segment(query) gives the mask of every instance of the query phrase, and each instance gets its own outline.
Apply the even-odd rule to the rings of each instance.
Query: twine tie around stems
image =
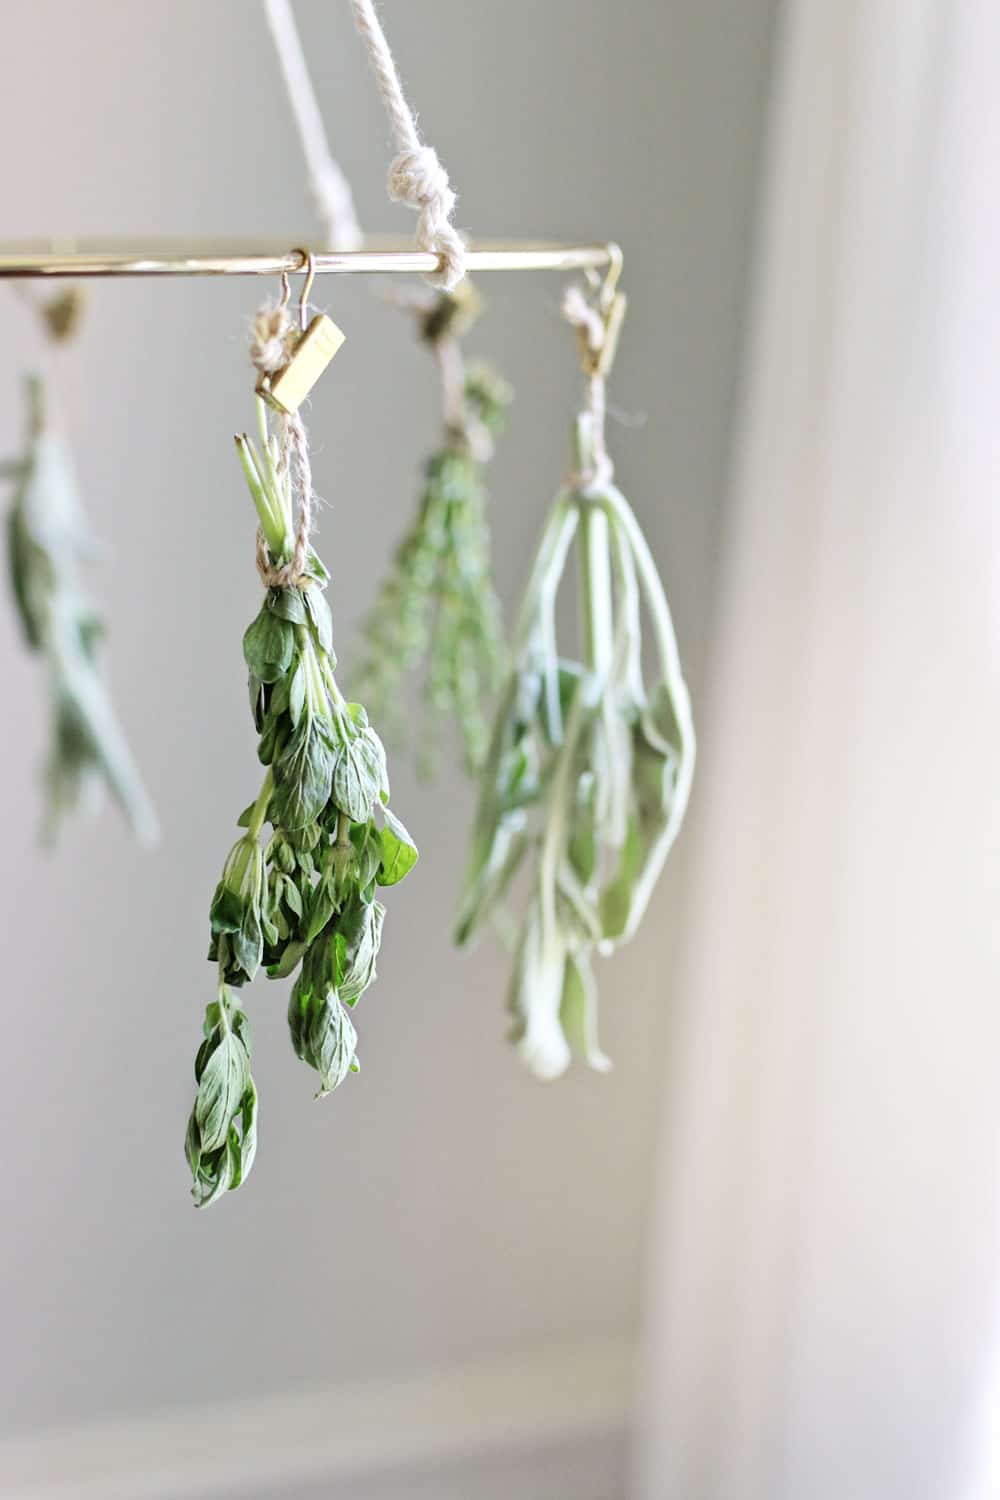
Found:
[[[289,414],[282,412],[277,414],[278,478],[283,481],[290,474],[298,508],[292,559],[282,564],[274,564],[261,528],[257,528],[256,551],[257,569],[265,587],[300,586],[305,579],[315,515],[315,504],[307,434],[299,411]],[[276,304],[268,303],[261,307],[253,320],[250,347],[251,362],[260,373],[274,375],[288,363],[299,336],[283,300]]]
[[[607,485],[613,478],[614,469],[606,444],[605,430],[606,408],[606,379],[601,360],[607,336],[607,321],[587,298],[580,285],[572,284],[565,289],[561,309],[562,315],[575,331],[586,380],[586,394],[585,409],[589,417],[592,462],[589,468],[570,476],[571,487],[581,492]]]

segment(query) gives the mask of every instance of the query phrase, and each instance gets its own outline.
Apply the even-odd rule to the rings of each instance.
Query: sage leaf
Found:
[[[600,1047],[597,1033],[598,1005],[597,987],[589,961],[584,955],[577,953],[567,955],[559,1015],[560,1025],[571,1049],[596,1071],[608,1072],[613,1064]]]
[[[695,745],[687,690],[681,676],[669,610],[647,545],[625,496],[597,473],[592,416],[588,410],[577,423],[573,474],[589,476],[578,490],[576,479],[558,496],[542,536],[521,609],[510,675],[499,702],[482,774],[468,865],[460,902],[456,941],[469,942],[488,922],[518,937],[508,1002],[514,1016],[513,1038],[526,1065],[541,1077],[556,1077],[576,1054],[600,1072],[610,1065],[597,1039],[597,991],[592,964],[594,954],[607,955],[634,934],[684,814],[693,773]],[[584,638],[576,649],[560,649],[554,605],[574,542],[578,542],[584,598],[580,616]],[[651,691],[647,686],[641,625],[648,616],[659,660]]]
[[[55,841],[67,816],[80,808],[96,808],[105,790],[116,800],[139,843],[154,844],[158,838],[157,819],[117,719],[99,661],[103,625],[81,586],[79,564],[93,555],[94,547],[86,526],[68,452],[47,419],[44,387],[40,378],[33,375],[26,380],[27,436],[24,456],[11,465],[0,466],[0,479],[13,478],[14,485],[6,529],[8,567],[12,593],[26,645],[44,661],[50,710],[49,746],[42,777],[44,792],[42,839],[47,845]]]

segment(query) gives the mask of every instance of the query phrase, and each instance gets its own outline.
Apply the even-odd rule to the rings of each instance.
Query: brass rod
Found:
[[[40,250],[37,246],[0,246],[0,278],[85,278],[127,276],[200,276],[233,275],[275,276],[304,269],[305,259],[299,249],[277,254],[254,251],[226,253],[210,248],[159,247],[151,249]],[[508,242],[470,247],[466,260],[469,272],[597,270],[610,265],[617,249],[604,243],[581,246]],[[408,248],[370,248],[357,251],[315,254],[315,274],[427,274],[439,268],[438,256]]]

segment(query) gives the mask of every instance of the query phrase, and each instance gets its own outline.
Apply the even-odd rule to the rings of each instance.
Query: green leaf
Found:
[[[233,1161],[227,1138],[223,1148],[207,1157],[202,1157],[192,1188],[192,1193],[197,1207],[202,1208],[208,1206],[222,1196],[231,1187],[233,1176]]]
[[[193,1176],[197,1177],[199,1171],[201,1156],[201,1139],[196,1115],[193,1110],[189,1118],[185,1141],[185,1154]]]
[[[293,972],[307,951],[307,944],[303,941],[295,941],[287,944],[277,962],[269,965],[267,971],[268,978],[272,979],[289,977]]]
[[[569,860],[579,880],[585,885],[590,882],[595,872],[597,863],[596,794],[596,786],[594,774],[588,771],[581,776],[577,787],[572,816],[572,829],[568,846]]]
[[[375,878],[383,860],[383,846],[382,835],[372,821],[365,824],[352,824],[351,829],[351,838],[355,848],[356,878],[359,889],[365,890]]]
[[[248,628],[243,637],[243,653],[248,668],[261,682],[268,683],[274,682],[284,675],[290,665],[294,649],[294,629],[290,624],[272,611],[265,602],[256,618]]]
[[[311,1060],[307,1057],[308,1039],[308,1019],[311,1013],[312,989],[311,983],[307,978],[304,964],[303,971],[294,984],[290,993],[287,1015],[291,1040],[296,1056],[305,1061]]]
[[[256,803],[252,802],[242,812],[236,822],[236,826],[245,829],[249,828],[252,815],[255,811]]]
[[[233,1030],[225,1030],[208,1059],[202,1073],[195,1105],[195,1112],[203,1152],[211,1152],[225,1143],[231,1121],[240,1108],[240,1102],[247,1085],[249,1074],[249,1060],[244,1046]]]
[[[342,1001],[352,1005],[376,978],[376,959],[380,947],[385,908],[379,903],[358,901],[351,906],[338,923],[338,934],[344,939],[344,951],[337,983]]]
[[[378,788],[381,801],[384,806],[388,804],[390,793],[387,758],[384,746],[376,731],[369,726],[363,732],[363,736],[372,747],[375,753],[378,769]]]
[[[377,752],[370,739],[363,734],[348,743],[337,748],[334,759],[331,796],[334,804],[354,822],[362,823],[368,820],[374,802],[379,795],[381,780],[381,768]]]
[[[628,923],[634,886],[639,873],[643,850],[636,818],[631,816],[615,874],[611,882],[601,893],[600,908],[602,935],[605,940],[614,940],[623,934]]]
[[[275,762],[276,789],[271,806],[272,821],[291,831],[305,828],[320,815],[331,795],[331,779],[335,771],[334,753],[325,734],[311,715],[306,715]]]
[[[310,617],[319,643],[323,651],[331,660],[331,665],[335,667],[336,661],[333,650],[333,632],[331,611],[325,596],[318,588],[308,588],[304,593],[306,608]]]
[[[334,1090],[350,1073],[356,1057],[357,1034],[352,1022],[335,993],[331,993],[324,1002],[314,1008],[309,1024],[308,1047],[310,1059],[321,1079],[321,1087],[317,1097],[322,1097]]]
[[[306,571],[307,575],[318,583],[324,589],[330,580],[330,574],[316,552],[311,547],[307,556]]]
[[[610,1070],[612,1063],[599,1046],[597,1025],[598,1003],[597,987],[588,959],[580,952],[567,956],[559,1017],[562,1029],[571,1049],[596,1071],[603,1072]]]
[[[300,919],[303,914],[303,905],[302,896],[297,885],[289,876],[285,875],[279,878],[279,887],[281,898],[293,913]]]
[[[291,586],[270,589],[266,601],[268,609],[276,616],[292,624],[305,624],[307,620],[307,613],[302,591],[295,587]]]
[[[387,807],[383,809],[385,824],[381,832],[382,857],[377,876],[378,883],[383,886],[394,885],[403,879],[413,867],[418,857],[418,849],[402,823]]]
[[[304,669],[300,660],[290,678],[288,693],[289,700],[288,709],[293,726],[297,726],[300,720],[305,701],[306,682]]]
[[[234,1154],[232,1179],[230,1185],[231,1190],[238,1188],[249,1174],[255,1158],[257,1143],[257,1110],[258,1104],[257,1091],[251,1078],[242,1099],[240,1118],[241,1132],[237,1133],[235,1127],[231,1128],[229,1141],[230,1149]]]
[[[654,691],[649,702],[640,712],[640,724],[642,735],[652,749],[657,750],[664,756],[681,754],[683,738],[678,722],[673,701],[666,683],[660,682]]]
[[[243,921],[244,911],[244,902],[239,894],[231,889],[224,880],[217,885],[210,911],[210,924],[212,933],[235,933],[239,931]]]
[[[326,881],[315,887],[310,912],[310,916],[305,938],[306,944],[311,944],[331,919],[335,910],[335,901]]]
[[[247,902],[240,930],[232,935],[230,939],[235,960],[248,979],[253,980],[263,957],[263,936],[261,915],[256,902]]]

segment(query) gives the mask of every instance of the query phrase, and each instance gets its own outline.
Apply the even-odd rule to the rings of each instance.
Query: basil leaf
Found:
[[[289,942],[284,949],[280,959],[268,967],[267,972],[268,978],[286,978],[292,974],[307,951],[307,944],[303,941]]]
[[[195,1105],[195,1115],[200,1135],[202,1152],[211,1152],[225,1142],[232,1119],[239,1109],[249,1076],[249,1061],[245,1047],[232,1030],[225,1030],[209,1057],[202,1073]]]
[[[348,1004],[353,1004],[376,978],[376,959],[380,947],[385,908],[378,902],[368,903],[361,901],[354,904],[345,915],[337,931],[344,941],[344,952],[337,983],[341,999]]]
[[[255,1158],[257,1145],[257,1117],[258,1101],[256,1089],[251,1078],[241,1102],[241,1133],[237,1134],[235,1127],[231,1128],[229,1142],[230,1150],[233,1154],[233,1172],[229,1187],[233,1190],[239,1187],[249,1174]]]
[[[414,842],[401,821],[387,807],[382,811],[385,822],[381,834],[382,857],[377,876],[378,883],[383,886],[391,886],[402,880],[414,866],[418,857],[418,851]]]
[[[307,944],[313,943],[323,929],[330,922],[335,910],[335,901],[326,881],[315,888],[305,940]]]
[[[383,860],[383,848],[382,835],[373,822],[365,824],[353,824],[351,830],[351,837],[355,847],[356,871],[357,884],[360,890],[365,891],[375,878]]]
[[[308,1047],[311,1063],[320,1075],[321,1086],[316,1097],[322,1097],[334,1090],[352,1070],[356,1057],[357,1034],[349,1016],[333,991],[321,1004],[314,1006],[309,1024]]]
[[[235,933],[239,931],[243,921],[244,903],[239,893],[232,891],[224,880],[218,884],[210,910],[210,924],[212,933]]]
[[[306,686],[305,673],[300,661],[290,676],[288,692],[288,710],[293,726],[298,725],[304,707]]]
[[[372,806],[379,794],[381,779],[381,769],[377,752],[371,741],[362,734],[344,745],[339,746],[334,756],[331,795],[334,804],[354,822],[363,823],[370,817]]]

